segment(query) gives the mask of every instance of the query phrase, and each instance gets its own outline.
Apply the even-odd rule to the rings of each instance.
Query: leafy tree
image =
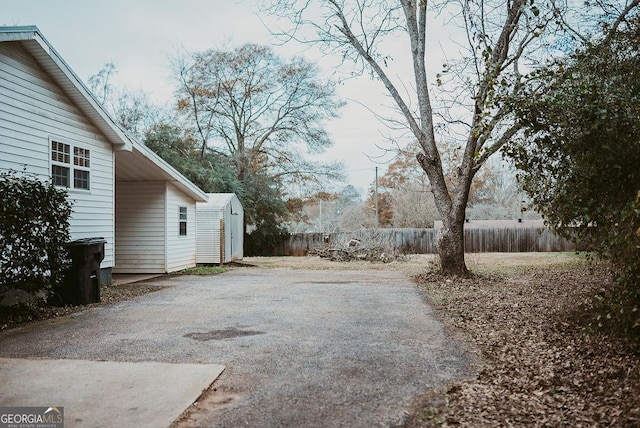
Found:
[[[202,190],[209,193],[232,193],[243,194],[243,185],[237,180],[234,168],[230,161],[222,156],[218,156],[210,151],[205,153],[204,157],[200,157],[198,145],[193,139],[184,136],[183,131],[174,125],[164,124],[157,124],[145,134],[144,143],[157,154],[179,171]]]
[[[289,38],[317,44],[347,61],[355,61],[358,70],[367,70],[382,82],[401,114],[403,124],[418,144],[417,160],[429,180],[435,203],[444,224],[438,239],[438,250],[443,273],[464,275],[468,273],[464,257],[464,226],[465,212],[473,179],[487,159],[501,148],[518,130],[511,113],[511,106],[504,100],[520,91],[526,55],[539,47],[538,39],[547,25],[560,11],[555,4],[549,8],[529,0],[471,2],[467,1],[438,3],[431,11],[424,0],[355,0],[347,2],[340,0],[271,0],[269,9],[274,15],[290,19],[293,28],[284,35]],[[466,35],[458,46],[467,45],[459,60],[444,64],[443,73],[430,80],[427,65],[433,59],[427,52],[428,12],[450,15],[449,26],[458,24]],[[445,132],[462,136],[458,139],[460,156],[452,178],[447,180],[441,151],[436,142],[436,119],[441,120]],[[384,43],[391,35],[407,42],[404,52],[410,60],[413,74],[411,82],[399,82],[387,69],[394,57],[402,54],[395,43],[392,48]],[[434,108],[432,91],[443,88],[436,99],[442,108]]]
[[[342,189],[338,197],[338,199],[341,205],[346,205],[355,203],[361,201],[361,194],[353,185],[349,184]]]
[[[287,200],[281,192],[279,186],[274,183],[272,178],[258,173],[252,173],[241,182],[242,188],[240,195],[243,206],[246,206],[245,211],[245,215],[246,223],[254,226],[265,236],[272,232],[276,234],[280,234],[286,230],[280,225],[288,219],[291,213],[288,211]]]
[[[519,119],[526,127],[526,132],[510,146],[509,155],[516,159],[516,165],[523,171],[521,175],[524,187],[547,220],[555,229],[566,235],[575,235],[590,246],[598,247],[617,226],[625,207],[634,201],[640,188],[640,64],[637,47],[640,42],[635,18],[634,28],[617,33],[615,37],[577,52],[565,61],[559,61],[546,70],[539,72],[529,86],[529,92],[518,104]]]
[[[377,195],[377,202],[376,199],[376,193],[374,188],[370,188],[369,192],[369,196],[365,203],[364,209],[372,211],[374,215],[373,216],[374,224],[367,224],[368,227],[392,227],[393,225],[394,209],[392,197],[389,192],[379,188]],[[376,212],[376,206],[377,208],[377,222],[375,216]]]
[[[562,235],[575,239],[611,260],[620,280],[625,286],[624,299],[640,304],[640,51],[640,18],[636,10],[630,9],[630,16],[615,19],[602,38],[579,50],[565,60],[556,62],[546,70],[537,74],[528,86],[528,93],[519,104],[518,116],[527,129],[521,141],[516,141],[509,152],[521,169],[524,187],[549,223]]]
[[[335,118],[342,103],[335,94],[335,84],[320,77],[318,67],[298,56],[288,62],[277,56],[270,47],[248,44],[230,51],[212,50],[187,54],[175,60],[176,76],[178,84],[178,110],[187,128],[198,142],[201,158],[209,150],[226,156],[232,161],[240,182],[253,175],[268,177],[277,185],[304,184],[304,188],[309,189],[313,183],[320,184],[323,180],[341,178],[340,165],[310,162],[305,154],[317,154],[331,146],[332,142],[324,127],[325,121]]]

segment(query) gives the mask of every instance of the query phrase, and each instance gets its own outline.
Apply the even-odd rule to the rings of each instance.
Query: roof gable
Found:
[[[160,179],[171,181],[184,192],[197,201],[206,201],[207,197],[204,192],[152,151],[132,136],[114,120],[86,86],[44,37],[36,26],[0,27],[0,43],[7,42],[19,42],[22,46],[36,61],[39,65],[64,92],[79,109],[100,131],[116,150],[119,158],[130,155],[135,160],[143,160],[147,169],[140,169],[139,174],[147,174],[150,181]],[[118,163],[116,159],[116,178],[118,175]],[[140,176],[136,180],[142,180]]]
[[[55,83],[60,86],[67,95],[112,144],[120,149],[131,150],[132,146],[131,138],[124,131],[109,115],[104,108],[94,97],[91,92],[41,34],[36,26],[27,26],[23,27],[0,27],[0,42],[20,42],[24,49],[31,54],[36,61]]]

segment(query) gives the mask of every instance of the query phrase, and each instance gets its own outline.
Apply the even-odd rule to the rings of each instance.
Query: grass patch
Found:
[[[226,270],[225,268],[217,266],[212,266],[202,265],[194,267],[175,272],[172,274],[183,275],[201,275],[205,276],[212,275],[217,275],[225,272]]]
[[[511,275],[520,274],[524,271],[533,268],[562,268],[585,267],[587,263],[587,257],[585,253],[569,252],[547,252],[545,253],[467,253],[465,256],[468,268],[473,272],[483,274],[496,274]]]

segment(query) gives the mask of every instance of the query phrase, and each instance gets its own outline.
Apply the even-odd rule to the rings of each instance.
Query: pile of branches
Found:
[[[388,263],[394,261],[408,261],[409,257],[403,254],[399,254],[395,251],[384,247],[388,247],[377,243],[365,243],[360,239],[352,238],[344,245],[338,245],[330,247],[322,248],[309,249],[307,255],[310,256],[317,256],[338,262],[364,261]]]

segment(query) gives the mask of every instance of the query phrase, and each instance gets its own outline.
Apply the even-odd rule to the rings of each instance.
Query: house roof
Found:
[[[0,27],[0,42],[19,42],[54,81],[114,147],[116,151],[116,181],[145,181],[160,180],[171,181],[184,192],[198,201],[206,201],[207,197],[205,193],[165,161],[123,129],[110,115],[101,103],[96,100],[92,93],[45,38],[36,26],[12,26],[8,27]]]

